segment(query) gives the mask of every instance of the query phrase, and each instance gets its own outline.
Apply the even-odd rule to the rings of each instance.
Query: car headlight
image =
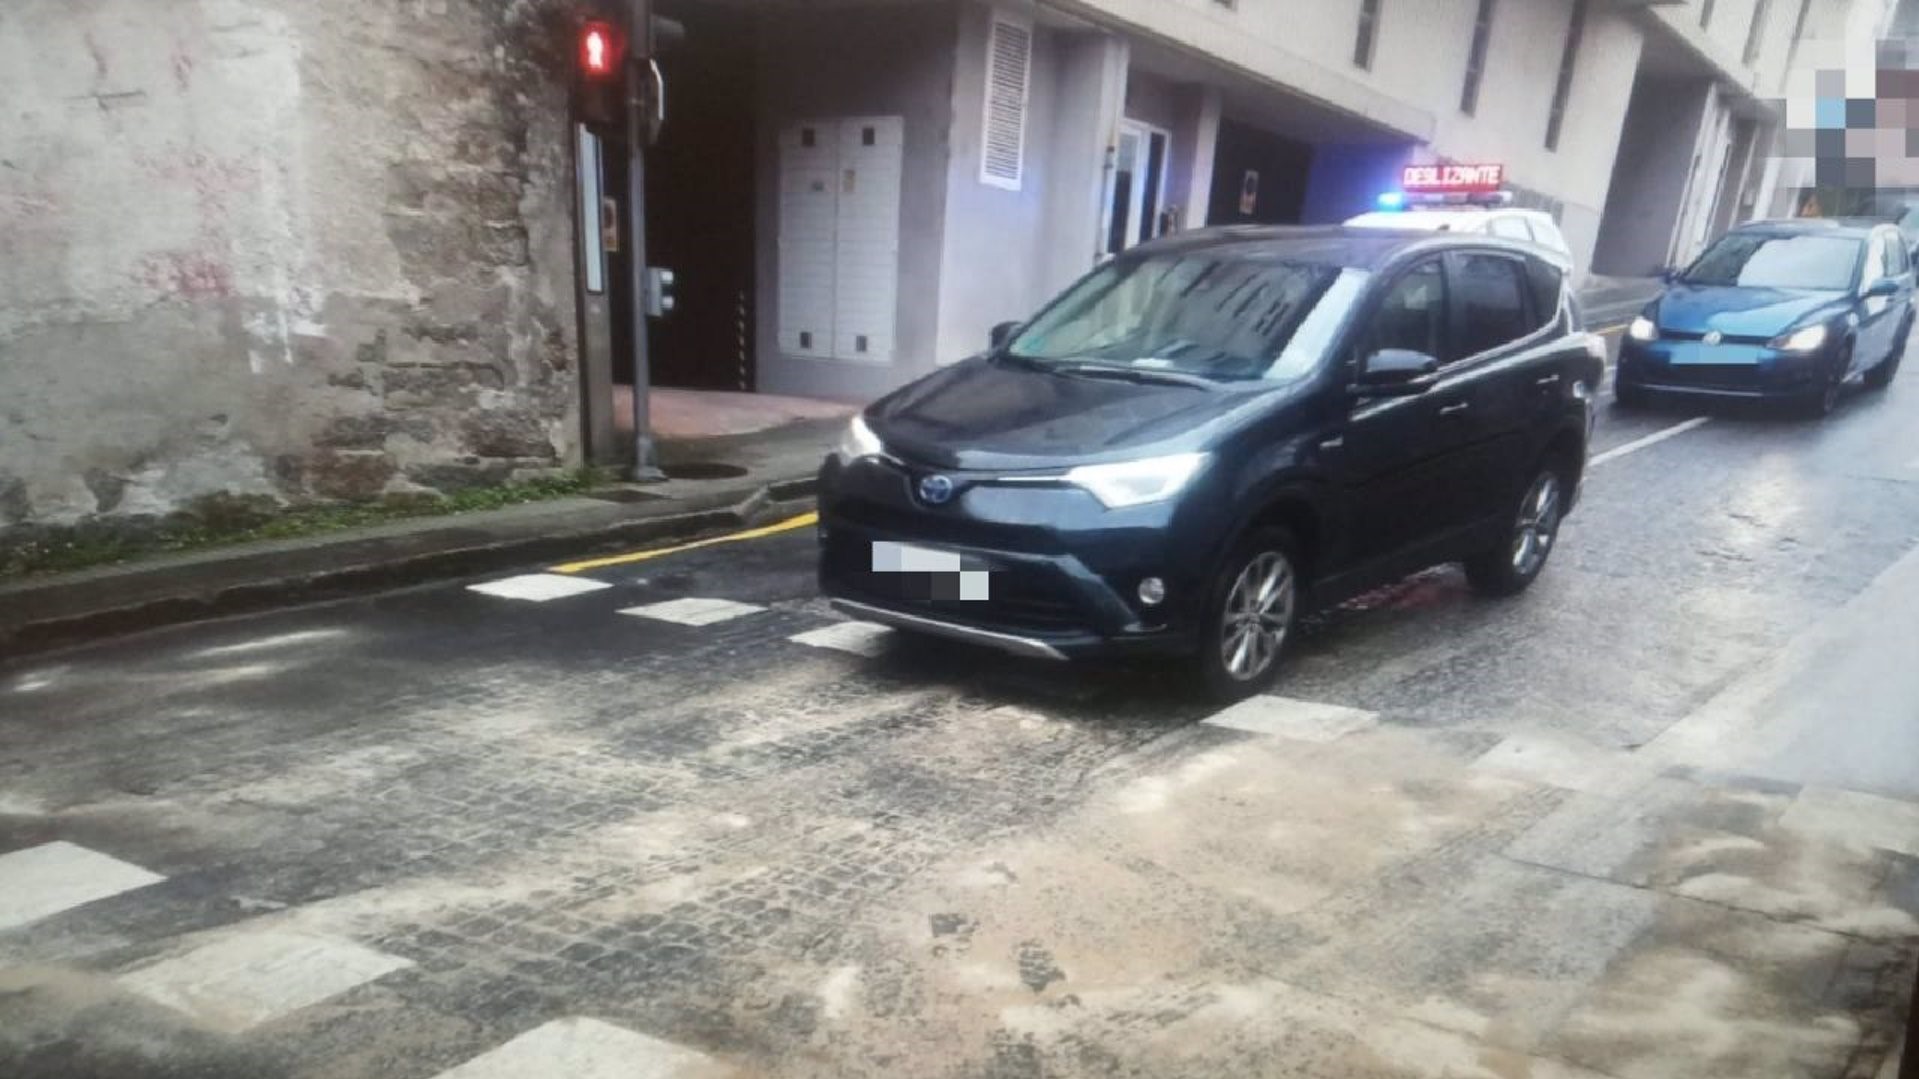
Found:
[[[1066,482],[1084,488],[1109,509],[1140,505],[1164,500],[1173,496],[1186,486],[1208,460],[1206,453],[1187,453],[1133,461],[1083,466],[1071,469],[1065,476]]]
[[[1634,318],[1627,329],[1628,336],[1635,341],[1644,342],[1652,342],[1658,338],[1658,330],[1656,324],[1650,319],[1642,315]]]
[[[883,445],[861,416],[856,415],[850,422],[839,443],[835,452],[842,462],[848,463],[865,457],[878,456],[883,453]]]
[[[1802,328],[1779,336],[1769,343],[1771,347],[1787,352],[1810,352],[1818,350],[1827,342],[1828,328],[1822,324]]]

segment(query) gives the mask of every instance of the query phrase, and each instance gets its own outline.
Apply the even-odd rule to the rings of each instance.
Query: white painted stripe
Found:
[[[1711,416],[1695,417],[1606,451],[1591,458],[1588,463],[1588,468],[1598,466],[1697,428],[1710,422]]]
[[[1346,735],[1376,726],[1378,721],[1377,713],[1336,705],[1274,696],[1260,695],[1237,703],[1204,721],[1208,725],[1317,743],[1330,743]]]
[[[57,841],[0,855],[0,930],[16,927],[89,903],[162,881],[166,878],[134,865],[65,841]]]
[[[612,587],[607,583],[573,576],[541,573],[517,576],[491,582],[469,586],[470,590],[495,597],[538,602],[544,602]]]
[[[810,646],[837,650],[867,657],[877,656],[884,649],[893,632],[890,628],[873,623],[858,621],[845,621],[798,634],[788,638],[793,642]]]
[[[760,606],[721,599],[684,598],[624,609],[619,614],[694,626],[703,626],[730,620],[765,610]]]
[[[228,1032],[242,1031],[325,1000],[412,964],[408,961],[346,941],[292,932],[244,929],[220,940],[117,978],[122,987],[180,1011],[204,1025]]]
[[[516,1037],[497,1048],[442,1073],[436,1079],[525,1079],[530,1076],[552,1076],[570,1079],[721,1079],[738,1073],[713,1058],[678,1045],[589,1018],[569,1018],[552,1021]]]

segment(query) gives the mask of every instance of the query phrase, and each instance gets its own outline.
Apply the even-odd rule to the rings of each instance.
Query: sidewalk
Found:
[[[723,532],[810,509],[814,474],[842,432],[843,419],[793,421],[774,428],[717,438],[662,441],[659,453],[668,471],[687,477],[657,484],[610,486],[590,494],[487,511],[411,519],[312,537],[234,545],[0,584],[0,658],[65,646],[104,636],[482,573],[517,566]]]

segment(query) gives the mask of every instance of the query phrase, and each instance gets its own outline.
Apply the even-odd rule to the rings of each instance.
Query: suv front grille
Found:
[[[982,600],[934,599],[930,574],[874,572],[871,567],[871,548],[865,540],[830,540],[823,554],[827,579],[849,598],[946,621],[993,629],[1058,633],[1084,629],[1087,623],[1071,593],[1047,570],[1014,563],[990,564],[989,598]]]

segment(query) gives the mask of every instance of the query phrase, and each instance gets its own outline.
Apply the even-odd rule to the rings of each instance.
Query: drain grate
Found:
[[[747,475],[749,470],[740,466],[718,462],[688,462],[677,464],[669,464],[664,466],[663,470],[669,479],[682,480],[710,480],[736,478]]]

